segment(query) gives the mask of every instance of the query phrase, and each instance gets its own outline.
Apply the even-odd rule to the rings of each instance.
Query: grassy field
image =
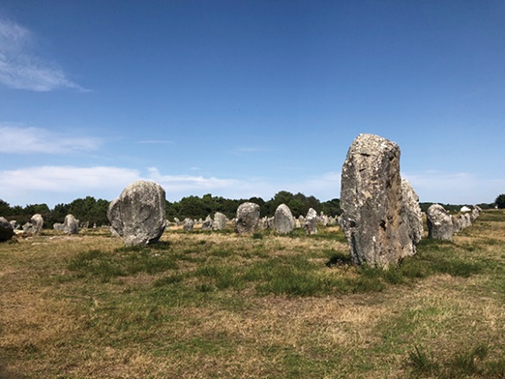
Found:
[[[92,230],[77,236],[64,236],[49,232],[29,239],[0,244],[0,378],[293,378],[505,378],[505,211],[485,211],[474,225],[455,237],[454,242],[423,240],[416,256],[405,260],[399,268],[386,271],[350,266],[346,241],[338,228],[320,228],[320,234],[308,236],[299,230],[288,236],[277,236],[266,232],[240,237],[232,232],[219,232],[167,230],[159,245],[151,248],[124,248],[121,241],[110,236],[106,231]]]

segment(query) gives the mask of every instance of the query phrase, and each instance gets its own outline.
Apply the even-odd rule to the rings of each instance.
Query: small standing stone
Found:
[[[317,224],[318,216],[316,211],[312,208],[311,207],[308,211],[306,216],[304,220],[304,227],[306,234],[310,235],[313,234],[317,234]]]
[[[183,222],[183,230],[188,231],[192,231],[194,228],[195,221],[193,219],[189,218],[185,218]]]
[[[69,214],[65,216],[63,227],[63,232],[66,234],[78,234],[79,228],[79,220],[78,220],[71,214]]]
[[[222,213],[220,212],[216,212],[214,216],[214,221],[213,226],[212,226],[214,230],[221,230],[226,229],[228,220],[226,216]]]
[[[0,217],[0,242],[4,242],[10,239],[11,239],[14,234],[14,231],[10,222],[3,217]]]
[[[426,213],[427,215],[427,219],[428,233],[430,238],[444,240],[452,240],[453,236],[453,223],[451,215],[439,204],[432,204],[428,209]]]
[[[258,223],[260,215],[260,205],[250,202],[245,202],[239,206],[237,210],[237,214],[235,224],[235,231],[240,234],[251,233],[255,232],[258,227]]]
[[[274,230],[279,234],[287,234],[293,231],[294,227],[294,219],[291,211],[286,204],[282,204],[277,207],[275,212],[274,219]]]

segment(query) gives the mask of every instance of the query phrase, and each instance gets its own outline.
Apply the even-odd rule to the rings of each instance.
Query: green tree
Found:
[[[9,204],[5,201],[1,199],[0,200],[0,216],[3,217],[10,216],[12,211],[12,210]]]
[[[495,202],[496,206],[500,209],[505,209],[505,194],[501,194],[496,198]]]

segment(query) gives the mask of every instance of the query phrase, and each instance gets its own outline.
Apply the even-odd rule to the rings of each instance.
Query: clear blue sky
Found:
[[[450,203],[492,202],[505,188],[505,1],[331,1],[240,1],[176,0],[158,1],[98,0],[75,1],[3,0],[0,4],[0,198],[13,205],[66,203],[89,195],[110,200],[118,196],[125,186],[136,179],[155,180],[166,189],[168,201],[205,193],[232,198],[260,196],[267,200],[280,190],[299,192],[325,200],[340,196],[340,173],[348,148],[358,133],[375,133],[398,143],[402,151],[401,170],[423,201]]]

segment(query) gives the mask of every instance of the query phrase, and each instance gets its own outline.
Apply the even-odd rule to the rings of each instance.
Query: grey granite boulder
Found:
[[[65,216],[65,217],[63,225],[63,232],[66,234],[78,234],[79,230],[79,220],[78,220],[71,214],[69,214]]]
[[[53,227],[54,230],[63,232],[63,228],[64,224],[62,223],[55,223],[54,222]]]
[[[213,226],[213,221],[211,216],[209,214],[204,221],[203,220],[201,228],[204,230],[211,230]]]
[[[183,230],[188,231],[192,231],[194,228],[195,221],[193,219],[189,218],[185,218],[183,221]]]
[[[32,226],[30,232],[34,234],[40,234],[40,233],[42,230],[44,221],[42,215],[38,214],[36,214],[32,216],[30,222]]]
[[[226,216],[222,213],[220,212],[216,212],[214,215],[214,221],[212,227],[215,230],[222,230],[227,228],[227,224],[228,220]]]
[[[123,236],[123,223],[121,215],[120,200],[118,197],[110,202],[108,209],[107,214],[108,219],[111,224],[111,231],[113,235],[118,236]]]
[[[316,211],[312,208],[310,208],[307,213],[306,217],[302,219],[304,220],[303,226],[305,231],[307,235],[313,234],[317,234],[317,226],[318,216]],[[300,216],[301,220],[302,216]]]
[[[14,231],[10,222],[3,217],[0,217],[0,242],[4,242],[9,240],[10,239],[11,239],[14,234]]]
[[[127,186],[122,192],[118,200],[114,201],[110,204],[108,214],[111,225],[120,226],[116,228],[113,226],[117,233],[122,236],[126,246],[148,245],[157,242],[163,233],[165,226],[165,212],[166,202],[164,189],[156,183],[148,181],[137,181]]]
[[[453,225],[452,216],[439,204],[432,204],[428,209],[426,213],[427,215],[427,220],[428,232],[429,238],[444,240],[452,240],[453,236]]]
[[[387,268],[400,262],[403,257],[414,254],[414,241],[417,237],[417,226],[411,229],[406,221],[408,213],[402,199],[402,182],[400,174],[400,149],[397,144],[379,136],[368,134],[360,134],[352,143],[347,154],[342,170],[340,206],[343,212],[341,222],[345,234],[348,241],[353,263]]]
[[[281,234],[287,234],[293,231],[294,227],[294,219],[291,211],[286,204],[280,204],[277,208],[274,215],[274,229],[276,233]]]
[[[236,215],[235,226],[235,232],[242,234],[252,233],[256,231],[258,227],[258,223],[260,215],[260,205],[250,202],[245,202],[238,207]]]
[[[402,178],[401,184],[402,196],[402,206],[401,213],[403,220],[407,227],[409,239],[406,243],[407,247],[404,251],[403,257],[415,254],[416,250],[416,246],[421,240],[423,236],[423,227],[422,212],[419,203],[419,198],[410,183],[406,179]]]

